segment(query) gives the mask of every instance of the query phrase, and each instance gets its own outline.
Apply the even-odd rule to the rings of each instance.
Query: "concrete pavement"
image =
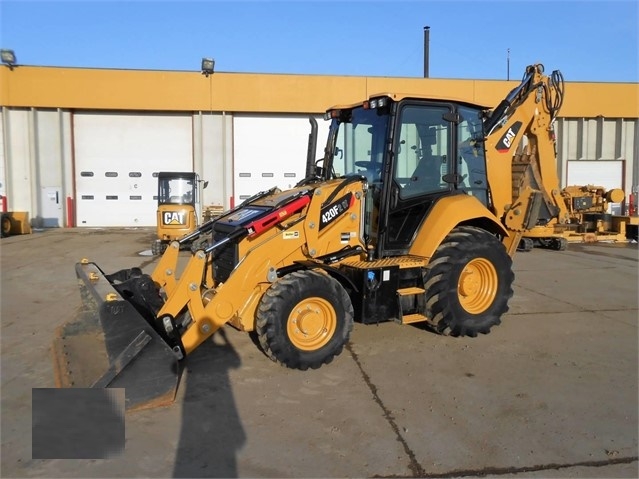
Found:
[[[75,316],[80,304],[73,263],[86,256],[108,272],[138,265],[149,273],[157,260],[138,254],[148,249],[154,232],[149,229],[47,230],[26,236],[6,238],[0,243],[1,267],[2,477],[638,477],[638,256],[637,245],[588,244],[571,246],[564,252],[537,250],[515,255],[515,294],[502,324],[488,335],[472,339],[440,337],[414,326],[356,324],[348,347],[333,363],[311,372],[287,370],[267,359],[248,334],[225,328],[226,340],[219,334],[190,355],[176,402],[170,407],[128,414],[126,420],[126,447],[123,455],[109,460],[32,460],[31,455],[31,388],[54,386],[49,348],[54,328]]]

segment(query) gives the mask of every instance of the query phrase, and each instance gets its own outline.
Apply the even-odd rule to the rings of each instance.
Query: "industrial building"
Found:
[[[519,81],[234,73],[218,72],[204,76],[200,71],[153,71],[22,66],[0,67],[1,136],[0,187],[4,210],[27,211],[32,227],[147,227],[156,225],[157,172],[164,171],[196,171],[209,184],[203,194],[203,204],[229,208],[256,192],[275,186],[288,189],[304,176],[311,115],[319,122],[318,158],[323,156],[323,141],[329,124],[322,119],[326,109],[336,104],[353,103],[379,92],[411,92],[439,97],[453,97],[489,107],[496,106]],[[599,83],[573,82],[567,77],[565,99],[556,128],[558,143],[558,171],[561,185],[595,184],[609,188],[623,188],[627,195],[624,202],[614,206],[614,213],[628,214],[630,195],[639,189],[639,89],[636,83]]]

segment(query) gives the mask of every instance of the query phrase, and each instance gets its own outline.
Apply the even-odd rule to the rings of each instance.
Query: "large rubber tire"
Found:
[[[312,270],[292,272],[277,281],[264,293],[257,311],[256,330],[262,350],[273,360],[287,367],[300,370],[315,369],[330,362],[341,353],[348,340],[353,327],[353,308],[350,298],[340,283],[326,274]]]
[[[1,237],[6,237],[10,236],[11,232],[12,223],[11,221],[11,217],[7,214],[2,213],[0,223],[0,229]]]
[[[500,324],[502,315],[508,311],[508,302],[513,294],[512,285],[514,278],[511,259],[502,243],[493,235],[486,231],[476,227],[463,226],[453,229],[437,249],[425,273],[426,304],[427,312],[438,333],[454,336],[466,336],[475,337],[479,333],[488,334],[492,326]]]

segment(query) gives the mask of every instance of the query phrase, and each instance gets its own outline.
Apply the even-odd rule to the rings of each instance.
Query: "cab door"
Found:
[[[451,169],[451,154],[455,133],[452,122],[443,119],[452,116],[452,106],[448,104],[416,102],[407,102],[399,105],[393,137],[393,154],[390,158],[385,176],[385,197],[380,206],[381,220],[378,252],[382,257],[404,254],[408,252],[418,230],[435,201],[440,197],[450,194],[452,185],[444,181],[444,177]]]

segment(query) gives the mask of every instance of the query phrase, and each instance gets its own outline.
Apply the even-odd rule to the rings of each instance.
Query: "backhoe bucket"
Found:
[[[167,405],[174,401],[179,381],[180,371],[177,357],[170,347],[136,309],[116,291],[100,268],[93,263],[77,263],[76,269],[83,305],[77,320],[66,323],[57,329],[52,348],[56,387],[103,388],[125,388],[126,410],[143,409]]]

